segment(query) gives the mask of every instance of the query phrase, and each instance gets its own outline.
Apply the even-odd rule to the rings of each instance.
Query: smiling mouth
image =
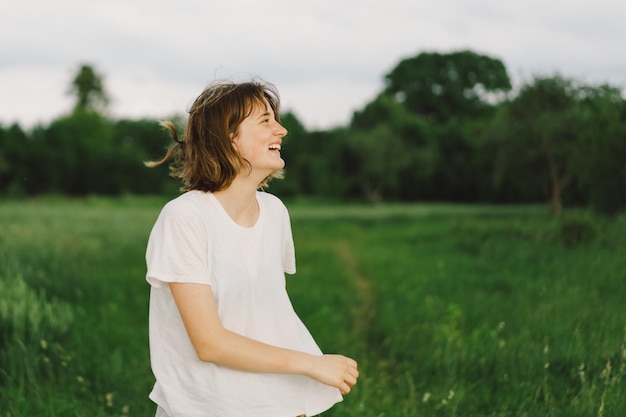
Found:
[[[281,149],[281,145],[279,144],[273,144],[275,145],[270,145],[269,150],[280,151]]]

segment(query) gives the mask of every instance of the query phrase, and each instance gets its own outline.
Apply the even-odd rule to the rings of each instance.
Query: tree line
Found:
[[[626,208],[626,102],[621,88],[607,84],[591,85],[560,75],[536,76],[514,89],[504,64],[498,59],[466,50],[448,53],[425,52],[400,61],[384,78],[384,87],[374,99],[355,112],[347,125],[331,129],[308,131],[293,112],[282,114],[282,122],[289,131],[281,152],[286,162],[286,179],[270,183],[270,191],[285,197],[307,196],[346,201],[432,201],[490,203],[525,203],[546,202],[555,214],[565,206],[585,206],[610,215]],[[100,75],[90,65],[82,65],[72,82],[71,89],[77,100],[73,112],[27,132],[17,124],[0,128],[0,194],[7,196],[26,196],[55,193],[77,196],[91,194],[117,195],[126,193],[139,194],[174,193],[180,184],[167,177],[167,168],[147,169],[142,162],[160,156],[170,140],[154,120],[114,120],[106,116],[107,95]]]

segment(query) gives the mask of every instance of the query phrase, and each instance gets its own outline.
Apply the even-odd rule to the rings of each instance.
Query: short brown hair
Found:
[[[198,190],[212,192],[223,190],[229,186],[242,169],[249,167],[249,162],[242,158],[232,145],[232,139],[238,135],[238,128],[242,121],[251,114],[255,106],[264,104],[264,99],[268,101],[278,122],[280,101],[276,87],[268,83],[255,80],[246,82],[218,81],[207,86],[194,102],[189,111],[189,116],[181,139],[179,139],[176,126],[170,121],[159,122],[162,126],[169,130],[174,142],[167,150],[163,159],[144,163],[149,167],[159,166],[173,159],[170,165],[170,176],[184,181],[180,191]],[[269,175],[258,187],[266,186],[270,179],[284,177],[282,168]]]

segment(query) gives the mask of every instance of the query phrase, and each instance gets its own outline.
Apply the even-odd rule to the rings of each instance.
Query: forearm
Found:
[[[194,347],[199,358],[204,361],[214,363],[218,365],[249,372],[296,374],[311,376],[314,366],[315,356],[306,353],[290,350],[269,345],[238,334],[222,328],[219,334],[215,334],[212,340],[199,343]]]
[[[239,335],[225,329],[219,332],[218,343],[201,344],[195,347],[199,359],[227,367],[250,372],[265,373],[300,374],[337,388],[344,394],[350,393],[351,387],[356,383],[358,375],[357,365],[355,361],[342,355],[327,355],[317,356],[306,353],[276,347]]]
[[[233,332],[225,328],[221,323],[210,286],[200,284],[181,284],[171,283],[170,287],[188,335],[197,355],[201,360],[214,363],[218,365],[248,372],[294,374],[304,375],[326,384],[339,388],[342,393],[348,393],[358,377],[357,362],[342,355],[327,355],[317,356],[306,353],[281,348],[263,343]]]

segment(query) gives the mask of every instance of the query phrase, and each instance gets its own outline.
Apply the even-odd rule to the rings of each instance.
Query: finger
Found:
[[[348,377],[356,380],[359,376],[359,371],[353,368],[351,369],[347,369],[345,373],[346,376]]]
[[[346,383],[351,387],[355,385],[357,381],[357,378],[352,376],[348,376],[345,380]]]

